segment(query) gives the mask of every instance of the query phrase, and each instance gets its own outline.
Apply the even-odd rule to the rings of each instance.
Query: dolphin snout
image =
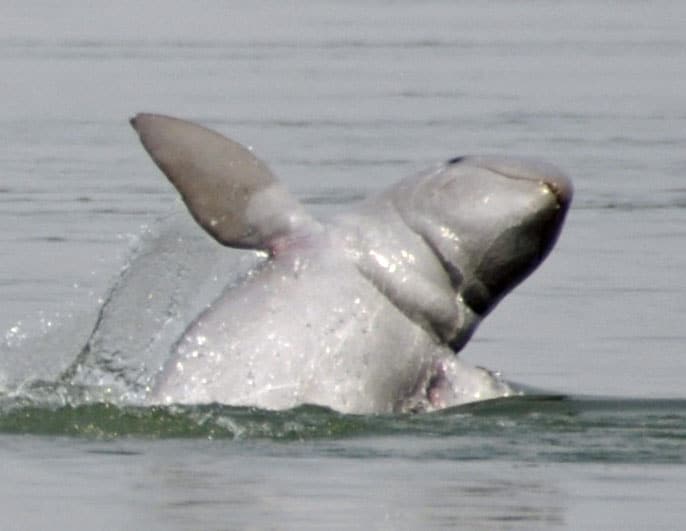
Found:
[[[571,202],[573,195],[573,186],[570,179],[565,175],[560,172],[556,174],[546,176],[543,181],[555,196],[558,204],[565,211]]]

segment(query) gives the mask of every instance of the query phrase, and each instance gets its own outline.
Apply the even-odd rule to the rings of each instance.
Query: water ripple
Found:
[[[445,459],[456,460],[510,460],[563,462],[646,463],[686,463],[686,400],[543,396],[525,396],[476,403],[433,414],[415,415],[344,415],[322,407],[306,406],[279,412],[215,404],[190,406],[149,407],[82,401],[90,391],[43,383],[28,394],[0,397],[0,433],[28,434],[96,439],[138,438],[149,439],[187,438],[224,439],[265,439],[275,441],[329,441],[320,452],[344,457]],[[347,441],[344,445],[335,444],[341,438]],[[421,444],[412,444],[419,437]],[[381,438],[384,444],[374,443]]]

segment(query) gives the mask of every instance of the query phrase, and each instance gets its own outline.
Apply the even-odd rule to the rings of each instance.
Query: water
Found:
[[[686,425],[684,395],[686,187],[686,64],[685,9],[680,2],[517,2],[307,2],[294,6],[276,2],[147,2],[88,3],[76,0],[57,4],[6,2],[0,10],[0,58],[3,68],[0,114],[0,328],[6,339],[0,354],[0,500],[5,528],[197,529],[355,527],[396,528],[676,528],[685,517]],[[509,379],[552,391],[549,396],[479,405],[433,415],[409,417],[356,417],[310,407],[279,414],[217,406],[151,409],[99,404],[101,389],[62,387],[56,380],[88,338],[100,304],[144,233],[177,206],[175,194],[145,156],[125,119],[142,109],[196,119],[250,145],[313,211],[324,217],[438,160],[469,152],[499,152],[546,157],[574,177],[576,198],[558,246],[543,266],[490,315],[462,355],[473,363],[499,370]],[[207,292],[222,269],[209,259],[207,267]],[[224,259],[208,244],[202,256]]]

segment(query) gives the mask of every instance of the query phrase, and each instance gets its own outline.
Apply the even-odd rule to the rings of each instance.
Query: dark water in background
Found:
[[[200,529],[353,527],[396,528],[677,528],[686,515],[686,418],[683,385],[686,247],[686,10],[680,2],[497,3],[457,2],[304,2],[295,6],[277,2],[197,3],[164,2],[99,4],[75,1],[50,4],[7,2],[0,8],[0,141],[0,328],[6,339],[0,354],[0,497],[4,528]],[[569,171],[578,191],[564,234],[550,259],[488,318],[462,355],[517,381],[566,394],[565,398],[519,399],[419,417],[350,417],[311,407],[278,414],[224,407],[146,409],[86,403],[83,389],[65,389],[54,382],[88,336],[99,304],[142,232],[170,209],[176,196],[148,161],[125,119],[143,109],[196,119],[252,146],[313,210],[324,216],[436,161],[469,152],[501,152],[545,157]]]

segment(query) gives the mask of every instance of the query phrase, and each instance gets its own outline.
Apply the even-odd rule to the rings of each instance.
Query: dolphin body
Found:
[[[130,121],[152,159],[178,190],[194,219],[219,243],[231,247],[264,251],[269,257],[239,285],[227,290],[189,325],[155,379],[147,399],[149,403],[220,403],[280,410],[307,403],[326,406],[344,413],[378,413],[431,410],[515,393],[513,387],[489,371],[466,364],[456,356],[482,320],[504,296],[541,263],[557,239],[572,196],[572,184],[556,167],[539,161],[493,156],[457,157],[403,181],[325,224],[314,219],[275,179],[267,166],[241,145],[199,125],[162,115],[140,114]]]

